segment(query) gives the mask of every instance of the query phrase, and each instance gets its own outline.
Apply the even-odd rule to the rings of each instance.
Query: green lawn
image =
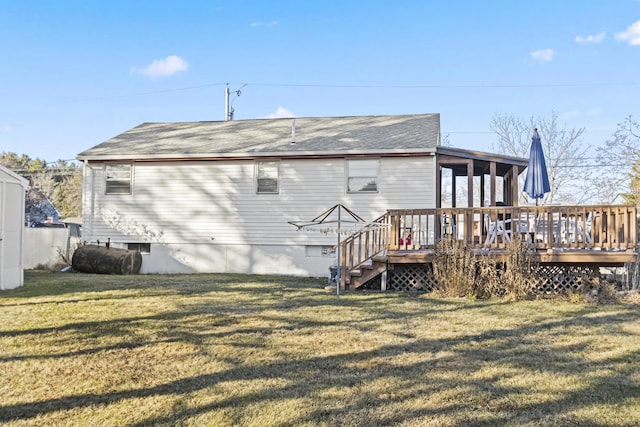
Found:
[[[120,276],[27,272],[23,289],[0,292],[0,422],[9,425],[137,426],[152,425],[215,426],[334,426],[339,425],[372,426],[404,425],[409,426],[636,426],[640,421],[640,304],[623,303],[599,306],[565,301],[473,301],[465,299],[436,299],[426,294],[354,292],[337,296],[321,288],[327,280],[241,275]]]

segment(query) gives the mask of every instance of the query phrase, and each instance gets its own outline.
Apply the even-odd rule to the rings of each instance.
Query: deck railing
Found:
[[[474,208],[455,208],[391,210],[353,235],[341,242],[341,265],[349,271],[384,250],[416,250],[433,248],[436,242],[448,235],[467,243],[472,248],[503,249],[514,238],[525,239],[537,249],[578,250],[634,250],[637,243],[637,216],[636,207],[631,205],[592,205],[588,206],[509,206]]]

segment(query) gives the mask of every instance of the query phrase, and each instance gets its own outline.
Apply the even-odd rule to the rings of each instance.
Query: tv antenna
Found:
[[[234,100],[241,95],[241,89],[247,85],[245,84],[238,89],[232,92],[235,93],[235,97],[230,100],[230,96],[231,92],[229,88],[229,84],[226,82],[225,91],[225,121],[229,121],[233,120],[234,109],[232,105]]]

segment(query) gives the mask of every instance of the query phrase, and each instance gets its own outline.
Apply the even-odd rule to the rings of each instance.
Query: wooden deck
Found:
[[[500,257],[514,238],[529,242],[541,264],[567,264],[601,266],[620,266],[637,261],[637,213],[634,205],[594,205],[589,206],[533,206],[391,210],[353,235],[341,242],[341,264],[345,274],[341,274],[341,285],[356,288],[377,275],[382,274],[396,264],[410,264],[431,263],[435,244],[447,235],[462,242],[479,256]]]

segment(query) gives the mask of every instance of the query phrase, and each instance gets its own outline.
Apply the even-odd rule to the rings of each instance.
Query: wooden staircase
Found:
[[[386,213],[367,225],[341,242],[341,257],[340,264],[346,274],[341,274],[341,288],[357,289],[370,280],[378,276],[387,270],[387,260],[386,256],[391,235],[390,224],[391,217]]]
[[[388,267],[385,251],[384,251],[364,262],[357,267],[346,272],[346,285],[351,289],[356,289],[362,286],[370,280],[375,278],[387,271]]]

